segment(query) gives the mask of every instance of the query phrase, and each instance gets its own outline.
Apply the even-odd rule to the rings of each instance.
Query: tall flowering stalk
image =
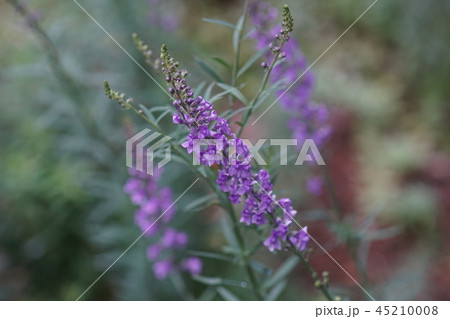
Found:
[[[255,108],[255,106],[261,102],[264,91],[268,83],[270,75],[279,63],[285,57],[284,48],[291,37],[291,34],[293,30],[293,20],[288,6],[284,4],[282,11],[282,20],[280,33],[275,35],[266,45],[261,45],[260,49],[262,50],[270,48],[266,55],[268,62],[264,62],[260,65],[265,69],[266,72],[262,80],[258,91],[256,95],[250,103],[248,111],[243,114],[241,127],[237,135],[240,136]],[[251,7],[249,4],[249,10]]]
[[[282,62],[273,67],[270,79],[272,83],[277,84],[277,86],[286,88],[295,82],[300,75],[303,76],[288,90],[280,89],[277,93],[279,100],[280,106],[288,112],[290,116],[289,126],[293,131],[293,137],[297,139],[300,145],[306,139],[313,139],[315,143],[319,146],[323,144],[331,133],[331,129],[327,122],[328,116],[328,109],[325,105],[312,102],[312,98],[315,82],[315,77],[313,73],[307,69],[307,61],[303,54],[297,41],[293,38],[285,42],[281,50]],[[273,23],[277,15],[277,10],[261,0],[251,1],[249,11],[252,22],[256,28],[252,35],[255,41],[255,48],[259,50],[269,47],[278,49],[274,43],[281,41],[285,38],[284,29],[279,30],[279,26]],[[266,57],[269,61],[273,58],[269,52]],[[262,66],[266,69],[267,63],[263,61]]]
[[[288,126],[292,133],[292,137],[296,139],[298,145],[302,145],[306,139],[312,139],[318,147],[322,146],[331,134],[331,128],[328,123],[329,113],[328,109],[326,105],[313,102],[312,97],[314,90],[315,80],[315,76],[308,68],[306,59],[302,52],[298,43],[293,37],[283,46],[281,54],[283,61],[275,66],[271,73],[270,81],[283,89],[281,89],[276,93],[279,98],[278,102],[283,109],[289,113],[289,119]],[[250,3],[249,14],[255,29],[252,35],[257,50],[262,50],[268,47],[274,48],[274,39],[279,40],[283,35],[278,26],[272,22],[276,21],[277,14],[277,10],[265,2],[259,0],[255,0]],[[320,195],[323,182],[321,177],[317,176],[311,176],[307,182],[307,190],[313,195]],[[269,52],[265,57],[269,62],[272,57]],[[262,67],[267,68],[267,63],[263,62]],[[289,90],[284,90],[289,87]],[[296,79],[301,76],[299,80]]]
[[[220,167],[216,181],[221,190],[229,194],[230,201],[234,204],[238,204],[244,199],[244,207],[241,213],[240,221],[248,225],[253,224],[257,226],[267,224],[271,225],[271,234],[263,243],[270,251],[281,250],[283,246],[290,245],[287,241],[288,237],[298,250],[304,250],[309,239],[305,229],[298,231],[290,231],[289,227],[297,212],[293,208],[290,199],[286,198],[277,199],[268,173],[263,168],[254,174],[250,163],[252,156],[246,144],[232,132],[226,119],[218,116],[212,105],[199,96],[194,98],[192,89],[186,84],[187,71],[178,69],[179,64],[169,55],[167,48],[163,45],[160,56],[162,69],[169,87],[169,92],[174,99],[173,104],[177,111],[173,116],[173,122],[187,127],[189,131],[186,142],[182,144],[189,154],[193,152],[196,141],[203,140],[209,140],[214,141],[214,145],[208,146],[206,150],[200,153],[200,163],[210,166],[217,163]],[[220,152],[223,156],[211,158],[206,156]],[[285,31],[287,39],[291,29],[287,24]],[[220,148],[216,147],[220,144]]]

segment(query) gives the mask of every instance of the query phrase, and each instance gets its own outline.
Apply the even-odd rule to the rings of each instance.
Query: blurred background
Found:
[[[330,106],[333,136],[324,148],[329,179],[335,187],[335,194],[312,197],[305,190],[305,178],[312,167],[288,167],[282,169],[276,189],[292,198],[310,232],[339,262],[380,300],[450,300],[450,88],[450,1],[380,0],[312,69],[317,76],[315,99]],[[146,127],[142,120],[124,111],[103,94],[103,80],[108,79],[112,86],[146,105],[167,105],[167,97],[139,67],[72,1],[33,0],[20,2],[27,10],[25,19],[8,1],[2,0],[0,7],[0,300],[74,300],[141,234],[134,222],[134,207],[122,189],[127,177],[124,154],[127,127],[136,131]],[[193,57],[200,57],[226,78],[228,70],[209,58],[217,56],[232,62],[231,29],[204,22],[202,18],[219,18],[234,24],[242,13],[243,0],[83,1],[79,3],[129,52],[142,64],[143,60],[129,36],[135,31],[156,53],[163,42],[167,44],[173,56],[192,72],[190,83],[194,86],[207,77]],[[176,280],[156,281],[145,253],[148,242],[143,237],[84,297],[93,300],[143,300],[222,299],[217,295],[209,293],[204,284],[183,277],[186,286],[180,288]],[[286,0],[292,11],[295,24],[294,37],[298,40],[310,64],[370,5],[372,1],[348,0],[320,1]],[[220,233],[222,214],[217,208],[188,213],[182,220],[182,228],[191,234],[190,249],[219,252],[226,242]],[[364,299],[362,292],[320,249],[315,249],[310,260],[319,271],[329,271],[332,290],[344,298]],[[304,269],[299,265],[290,275],[292,279],[279,298],[285,300],[311,300],[320,299]],[[272,129],[286,122],[287,116],[274,106],[246,137],[290,137],[287,129]],[[179,195],[196,177],[179,163],[171,163],[162,180]],[[243,279],[243,274],[226,263],[205,258],[203,274]],[[286,254],[271,255],[262,249],[255,258],[274,270],[287,258]],[[262,71],[256,66],[246,75],[244,93],[251,94],[256,90]],[[176,205],[179,209],[210,190],[202,184],[195,187]],[[331,223],[326,212],[337,202],[344,215],[342,223]],[[253,54],[253,42],[248,40],[243,46],[243,61]],[[276,8],[282,5],[278,1],[271,1]],[[245,300],[246,292],[236,292]],[[226,100],[215,103],[219,109]]]

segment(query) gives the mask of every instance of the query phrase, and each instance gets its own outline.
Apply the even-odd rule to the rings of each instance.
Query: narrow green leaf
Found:
[[[268,289],[282,280],[289,275],[289,274],[295,267],[299,262],[300,261],[298,257],[296,256],[291,256],[279,267],[272,277],[271,277],[266,281],[265,281],[263,285],[263,289]]]
[[[178,272],[173,272],[169,277],[172,284],[177,292],[180,296],[184,296],[186,293],[186,288],[183,280],[180,273]]]
[[[173,107],[170,105],[166,105],[162,106],[153,106],[149,108],[148,108],[152,113],[154,112],[170,110],[173,110]]]
[[[233,262],[236,260],[235,259],[229,256],[224,255],[212,252],[202,251],[191,250],[187,252],[190,255],[194,255],[194,256],[207,258],[225,261],[229,262]]]
[[[202,95],[201,94],[201,93],[206,84],[206,82],[204,81],[202,82],[198,85],[194,91],[194,96]]]
[[[254,32],[257,29],[256,26],[252,26],[254,27],[251,27],[248,31],[242,38],[243,41],[244,39],[244,41],[248,39]]]
[[[232,29],[235,29],[235,27],[234,25],[230,23],[219,19],[207,18],[203,18],[202,20],[206,22],[207,22],[224,26],[228,27]]]
[[[265,90],[265,92],[270,93],[275,93],[283,90],[287,87],[283,86],[279,86],[277,87],[271,87]]]
[[[217,287],[216,289],[219,294],[224,300],[229,301],[238,301],[241,300],[230,291],[227,289],[223,287]]]
[[[228,120],[229,119],[242,112],[247,110],[251,108],[253,106],[248,106],[240,108],[239,109],[232,112],[230,114],[229,110],[228,113],[226,113],[224,112],[221,116]]]
[[[208,286],[203,292],[198,299],[200,301],[209,301],[213,300],[217,293],[216,289],[214,287]]]
[[[228,94],[234,94],[233,90],[234,91],[237,89],[229,85],[229,88],[222,92],[221,92],[207,100],[211,103],[212,103],[220,99],[224,96]]]
[[[223,97],[229,93],[230,93],[230,90],[225,90],[227,91],[223,91],[217,94],[209,99],[207,100],[211,103],[215,103],[214,102],[219,100]]]
[[[236,25],[236,27],[234,27],[233,40],[233,46],[234,52],[237,52],[237,49],[239,45],[240,40],[240,34],[241,34],[244,21],[245,18],[244,15],[240,17]]]
[[[174,162],[180,163],[184,165],[186,164],[185,160],[180,156],[175,154],[171,154],[171,161],[176,161]]]
[[[150,121],[156,125],[156,120],[151,110],[144,105],[143,104],[139,104],[140,110],[141,108],[144,113],[144,114]]]
[[[183,211],[186,211],[195,210],[202,206],[206,204],[210,201],[217,198],[217,195],[215,194],[207,194],[209,195],[202,196],[199,198],[192,201],[187,205],[184,207]]]
[[[213,89],[216,84],[216,82],[212,82],[207,88],[204,95],[204,99],[208,101],[209,101],[210,97],[211,99],[211,94]]]
[[[237,74],[237,78],[238,78],[242,75],[258,60],[268,51],[268,48],[265,49],[257,52],[252,56],[244,63],[240,69]]]
[[[194,280],[210,286],[219,285],[223,283],[222,279],[218,277],[209,277],[196,275],[192,277]]]
[[[197,281],[210,286],[227,285],[231,286],[240,287],[242,288],[247,286],[247,282],[238,280],[230,279],[226,279],[218,277],[208,277],[204,276],[197,275],[193,276],[192,275],[193,280]]]
[[[168,114],[172,112],[172,110],[168,110],[164,111],[161,115],[160,114],[156,120],[156,123],[158,123]]]
[[[260,96],[257,103],[253,105],[254,110],[255,110],[271,95],[268,92],[264,91],[263,91]]]
[[[249,263],[250,267],[264,275],[268,276],[272,275],[273,271],[271,269],[264,265],[256,261],[252,260],[250,260]]]
[[[220,76],[209,66],[205,63],[199,58],[195,56],[194,57],[195,61],[198,63],[201,68],[215,80],[218,82],[224,82]]]
[[[287,282],[286,280],[282,280],[273,287],[268,293],[266,297],[266,300],[269,301],[275,301],[284,290],[287,284]]]
[[[244,105],[248,105],[248,102],[244,95],[236,88],[224,83],[218,83],[217,85],[220,87],[225,90],[229,90],[230,94],[231,94],[241,101]]]
[[[230,70],[232,70],[232,66],[224,60],[222,58],[218,57],[212,57],[212,59],[225,67]]]
[[[240,257],[241,255],[241,250],[239,248],[235,248],[228,246],[224,246],[220,249],[226,254],[228,254],[233,255],[237,257]]]
[[[238,242],[230,226],[225,220],[226,219],[221,219],[220,225],[221,224],[222,231],[229,245],[234,248],[238,247]]]

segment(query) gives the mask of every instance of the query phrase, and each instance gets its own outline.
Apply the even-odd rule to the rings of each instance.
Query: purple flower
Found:
[[[293,232],[289,237],[289,238],[292,243],[297,249],[297,250],[302,251],[306,249],[308,243],[310,238],[307,232],[307,226],[296,232]]]
[[[321,177],[315,176],[311,176],[313,177],[309,177],[307,181],[307,189],[309,193],[313,195],[318,196],[322,193],[323,183],[323,181]]]
[[[192,275],[198,275],[201,273],[203,265],[201,260],[199,258],[195,257],[189,257],[183,261],[182,264],[182,269],[187,271]]]
[[[153,270],[157,279],[163,279],[177,269],[172,260],[172,257],[167,260],[167,256],[173,256],[175,252],[185,248],[188,242],[188,237],[186,233],[177,231],[170,227],[170,223],[174,217],[175,209],[173,206],[173,197],[172,190],[168,187],[162,187],[157,184],[161,176],[162,170],[155,170],[153,176],[148,175],[131,168],[129,171],[130,177],[124,187],[124,191],[129,194],[132,201],[138,207],[135,213],[135,222],[139,227],[146,237],[154,238],[158,237],[161,243],[150,245],[147,250],[147,256],[150,261],[154,262],[153,266]]]
[[[170,260],[162,260],[154,263],[153,267],[153,271],[155,276],[158,280],[161,280],[165,278],[172,273],[173,269],[174,269],[173,262]]]
[[[281,242],[280,242],[278,237],[272,232],[272,234],[264,241],[264,245],[272,252],[275,250],[281,250],[282,247]]]
[[[183,232],[178,232],[170,228],[166,229],[161,240],[162,245],[167,248],[184,248],[187,243],[188,239],[187,235]]]
[[[148,259],[152,261],[156,260],[159,256],[163,249],[160,245],[155,244],[148,247],[147,251],[147,255]]]
[[[281,250],[282,246],[281,242],[285,242],[288,234],[288,225],[284,223],[281,219],[277,218],[272,224],[273,229],[270,236],[268,237],[264,243],[265,246],[271,251],[277,250]]]

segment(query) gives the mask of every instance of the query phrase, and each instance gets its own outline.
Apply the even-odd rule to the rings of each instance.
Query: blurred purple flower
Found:
[[[198,275],[201,273],[203,265],[200,259],[196,257],[190,257],[185,260],[184,260],[182,264],[182,268],[187,271],[192,275]]]
[[[179,11],[183,4],[181,1],[171,0],[149,0],[148,3],[149,7],[149,11],[147,20],[150,25],[154,27],[159,28],[166,32],[173,32],[177,29],[179,25],[180,17]]]
[[[161,280],[165,278],[173,272],[174,268],[173,262],[170,260],[162,260],[154,263],[153,267],[153,271],[157,279]]]
[[[309,193],[313,195],[318,196],[322,193],[323,185],[323,181],[321,177],[316,176],[312,176],[308,178],[307,183],[307,189]]]
[[[153,176],[147,174],[133,169],[129,170],[130,177],[124,187],[124,191],[129,194],[132,203],[138,206],[135,215],[135,222],[139,227],[146,237],[160,238],[160,243],[149,246],[147,250],[147,256],[150,261],[154,262],[153,271],[157,279],[163,279],[177,268],[170,259],[160,259],[174,254],[176,250],[181,250],[185,248],[188,242],[188,237],[186,233],[174,230],[169,226],[174,216],[175,210],[173,206],[173,197],[172,190],[168,187],[161,187],[158,183],[162,173],[162,169],[155,170]],[[144,155],[144,167],[147,159]]]
[[[159,256],[163,248],[159,245],[157,244],[153,244],[155,245],[150,245],[147,250],[147,255],[148,259],[152,261],[156,260]]]

